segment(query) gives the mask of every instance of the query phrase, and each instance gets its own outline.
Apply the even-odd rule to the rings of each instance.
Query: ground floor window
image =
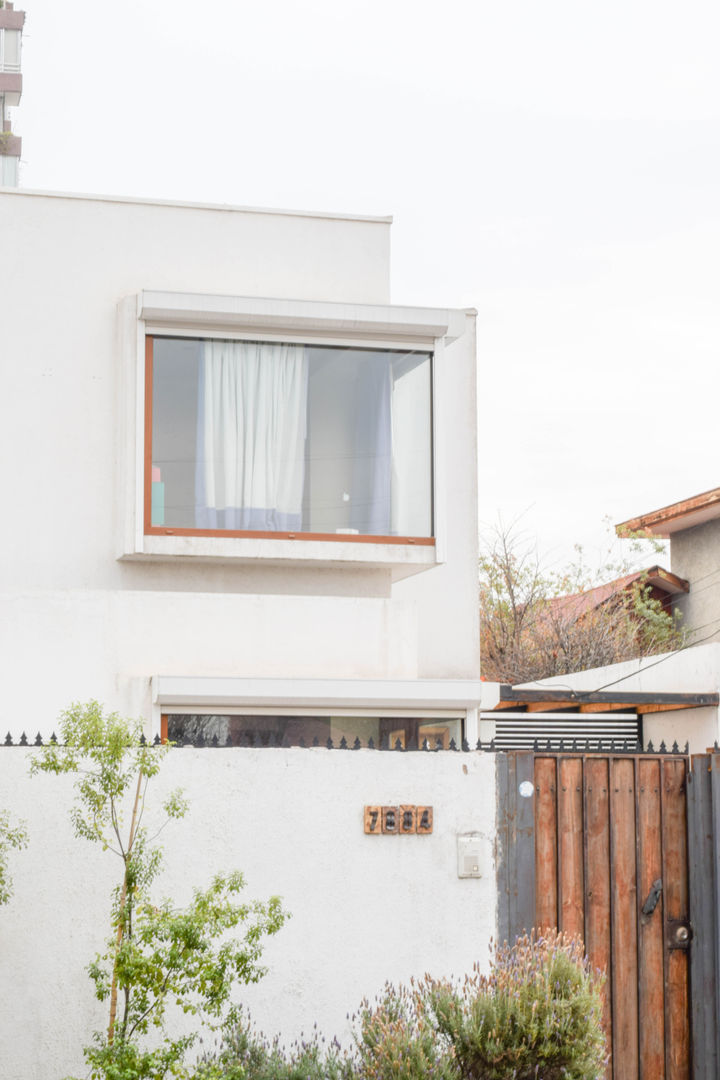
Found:
[[[414,746],[422,747],[426,741],[429,748],[450,749],[453,742],[459,749],[463,735],[462,718],[391,716],[232,714],[184,714],[170,713],[162,716],[162,737],[181,745],[186,743],[227,746],[301,746],[326,745],[329,738],[336,747],[344,738],[350,747],[358,740],[363,748],[369,745],[408,749]]]

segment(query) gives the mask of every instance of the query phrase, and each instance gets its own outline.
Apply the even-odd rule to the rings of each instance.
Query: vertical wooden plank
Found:
[[[508,770],[508,753],[497,753],[495,758],[496,780],[496,876],[498,899],[498,938],[500,943],[508,941],[510,933],[509,929],[510,909],[509,898],[510,894],[509,871],[510,850],[509,843]]]
[[[558,924],[557,885],[557,792],[556,759],[552,757],[535,757],[535,780],[536,794],[535,817],[536,839],[535,847],[536,925],[539,930],[556,929]]]
[[[690,918],[694,933],[690,945],[690,983],[692,1026],[691,1035],[691,1053],[692,1073],[694,1080],[717,1077],[718,1068],[716,1005],[718,988],[715,950],[713,946],[717,939],[716,890],[714,862],[711,779],[709,769],[710,758],[706,755],[694,755],[687,778],[688,845]]]
[[[635,789],[633,760],[610,758],[611,844],[612,966],[613,1080],[638,1080],[637,942],[637,915],[635,841]]]
[[[583,795],[582,758],[563,757],[558,760],[558,850],[560,871],[558,885],[558,900],[559,928],[567,933],[584,938],[583,809]]]
[[[584,771],[585,895],[585,943],[587,955],[593,967],[605,972],[603,1022],[610,1058],[606,1074],[608,1080],[612,1077],[611,952],[610,928],[611,924],[610,885],[611,880],[609,818],[609,766],[607,758],[590,756],[585,759]]]
[[[684,949],[671,949],[671,930],[669,920],[688,920],[687,857],[685,783],[686,764],[683,758],[661,761],[662,779],[662,831],[665,931],[665,1017],[666,1039],[666,1080],[689,1080],[690,1019],[689,1013],[688,952]]]
[[[655,882],[663,879],[661,823],[661,762],[657,759],[638,759],[636,763],[638,913],[638,978],[639,1074],[640,1080],[665,1080],[664,1029],[664,945],[663,900],[661,894],[654,911],[646,915],[642,914],[642,907],[652,890]]]

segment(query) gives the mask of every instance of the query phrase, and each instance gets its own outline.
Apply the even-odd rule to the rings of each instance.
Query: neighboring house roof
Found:
[[[499,684],[499,698],[492,711],[525,709],[529,712],[551,712],[570,710],[586,713],[606,712],[632,709],[639,714],[707,707],[717,707],[720,702],[720,695],[716,692],[691,693],[685,692],[672,693],[627,691],[617,687],[611,691],[586,691],[571,689],[548,688],[532,689],[521,686],[512,687],[506,684]]]
[[[669,538],[672,533],[687,529],[714,519],[720,518],[720,488],[715,488],[703,493],[623,522],[616,526],[616,533],[621,536],[634,532],[645,532],[661,538]]]
[[[628,574],[605,584],[579,593],[556,597],[549,602],[553,615],[560,615],[576,619],[596,609],[625,590],[634,583],[640,581],[651,588],[658,599],[663,599],[663,594],[670,595],[689,591],[689,582],[656,565],[647,569]]]

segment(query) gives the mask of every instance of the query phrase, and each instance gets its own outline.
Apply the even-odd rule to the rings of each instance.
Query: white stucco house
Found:
[[[49,734],[58,713],[70,700],[92,696],[125,713],[144,716],[149,735],[161,732],[161,714],[268,715],[275,721],[218,723],[205,729],[236,740],[249,731],[281,733],[290,742],[337,734],[382,737],[381,717],[441,720],[441,737],[477,736],[473,711],[478,702],[475,312],[392,306],[389,293],[390,219],[244,209],[14,191],[0,193],[4,469],[8,528],[4,546],[2,655],[9,673],[0,728]],[[319,718],[316,724],[281,724],[277,718],[296,708]],[[341,724],[348,709],[373,723]],[[417,725],[398,724],[401,739],[418,735]]]
[[[4,696],[0,727],[14,742],[0,749],[0,804],[28,822],[31,846],[14,860],[15,897],[0,914],[0,997],[23,1024],[0,1022],[0,1057],[7,1080],[50,1080],[82,1069],[81,1049],[104,1018],[84,969],[105,939],[113,868],[103,853],[73,838],[68,820],[70,785],[53,777],[27,778],[29,749],[17,744],[23,732],[48,738],[67,704],[94,698],[126,715],[142,717],[147,736],[211,744],[172,750],[155,790],[185,786],[193,812],[180,831],[167,830],[167,867],[159,888],[181,903],[217,869],[243,868],[253,895],[281,894],[294,918],[266,951],[270,974],[247,997],[260,1025],[291,1037],[316,1020],[327,1033],[342,1033],[347,1012],[386,982],[429,971],[458,974],[485,957],[495,926],[493,755],[480,753],[386,753],[366,746],[476,743],[480,700],[477,589],[477,421],[474,311],[393,306],[389,291],[390,219],[4,190],[0,192],[0,355],[3,371],[0,405],[5,497],[0,644]],[[434,826],[423,835],[367,835],[362,824],[367,804],[430,806]],[[463,874],[459,843],[472,836],[475,872]]]

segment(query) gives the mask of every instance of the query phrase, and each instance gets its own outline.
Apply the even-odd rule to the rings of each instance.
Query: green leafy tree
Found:
[[[11,817],[8,811],[0,811],[0,905],[8,903],[12,895],[13,887],[9,869],[9,858],[11,850],[24,848],[29,840],[25,824],[21,822],[13,825]]]
[[[167,1021],[172,1010],[198,1017],[198,1026],[213,1029],[227,1023],[233,1014],[232,991],[236,985],[258,981],[265,971],[259,964],[264,936],[279,931],[286,917],[277,896],[264,903],[239,901],[244,882],[240,872],[217,876],[206,890],[196,890],[189,906],[178,910],[168,900],[157,905],[151,898],[151,887],[161,868],[162,851],[154,841],[170,819],[183,817],[188,807],[179,790],[172,793],[163,805],[165,820],[153,837],[143,825],[148,782],[157,775],[169,747],[146,745],[140,723],[127,720],[115,713],[107,714],[95,701],[71,706],[60,718],[60,742],[43,747],[31,765],[31,773],[75,774],[76,799],[71,815],[76,835],[98,843],[121,859],[121,876],[112,901],[113,934],[105,950],[88,968],[98,999],[109,1003],[108,1031],[98,1033],[84,1052],[93,1080],[153,1080],[187,1076],[186,1054],[200,1034],[172,1035]],[[239,937],[228,934],[243,927]]]
[[[628,575],[642,552],[643,540],[631,538],[631,557],[616,562],[609,558],[596,570],[589,570],[579,547],[577,561],[559,572],[542,569],[535,545],[511,528],[498,527],[483,540],[480,563],[480,629],[482,674],[488,680],[518,684],[677,649],[686,643],[678,617],[665,609],[643,576],[612,592],[595,604],[590,590]],[[653,554],[657,556],[657,544],[649,542]]]

